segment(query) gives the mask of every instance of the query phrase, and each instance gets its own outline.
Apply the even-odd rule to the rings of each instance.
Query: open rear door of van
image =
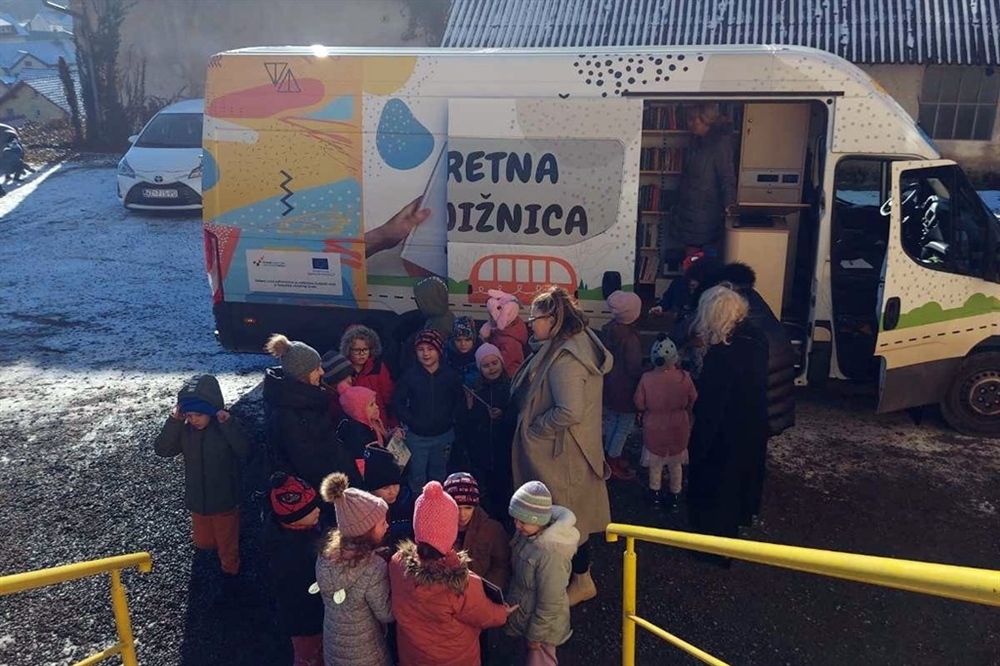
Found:
[[[932,197],[940,197],[942,193],[927,189],[925,180],[919,175],[940,167],[956,166],[955,162],[946,160],[894,161],[891,166],[891,198],[882,204],[881,213],[890,219],[887,249],[882,269],[877,301],[879,329],[874,354],[880,358],[878,413],[882,413],[938,402],[953,370],[952,363],[940,363],[951,356],[937,329],[948,322],[933,322],[922,314],[936,305],[935,287],[946,288],[950,275],[920,262],[914,255],[913,243],[918,243],[925,220],[925,206]]]

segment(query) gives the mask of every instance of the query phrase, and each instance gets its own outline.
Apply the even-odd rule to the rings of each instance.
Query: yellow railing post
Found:
[[[125,588],[121,582],[121,569],[111,570],[111,590],[113,609],[120,646],[123,666],[137,666],[137,661]]]
[[[623,600],[622,623],[622,666],[635,666],[635,655],[636,627],[632,618],[637,615],[636,591],[637,575],[637,557],[634,549],[635,541],[633,537],[627,537],[625,551],[623,557]]]

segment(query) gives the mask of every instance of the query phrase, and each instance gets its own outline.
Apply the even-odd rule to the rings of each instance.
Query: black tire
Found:
[[[984,352],[970,356],[962,363],[941,403],[942,412],[947,422],[960,433],[968,435],[1000,438],[1000,352]]]

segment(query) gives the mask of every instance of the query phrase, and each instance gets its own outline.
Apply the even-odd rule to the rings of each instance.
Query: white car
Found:
[[[125,208],[145,210],[198,210],[202,208],[202,133],[204,110],[204,99],[197,99],[178,102],[162,109],[144,126],[140,133],[129,138],[131,146],[117,166],[117,193]]]

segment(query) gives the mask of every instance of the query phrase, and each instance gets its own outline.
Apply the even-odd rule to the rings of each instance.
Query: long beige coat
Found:
[[[530,480],[541,480],[551,490],[553,504],[565,506],[575,514],[582,542],[592,533],[603,532],[610,521],[610,509],[606,481],[608,477],[602,441],[602,410],[603,376],[609,372],[613,363],[612,355],[589,328],[561,343],[558,348],[550,350],[551,341],[544,342],[536,353],[525,362],[512,383],[512,394],[517,395],[520,387],[528,381],[526,392],[521,403],[512,450],[513,479],[515,488]]]

